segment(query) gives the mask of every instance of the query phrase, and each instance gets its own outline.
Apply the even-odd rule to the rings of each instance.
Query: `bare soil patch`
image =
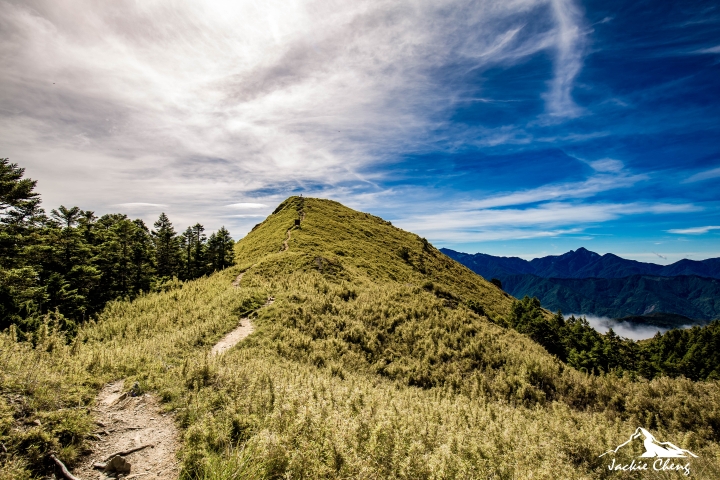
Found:
[[[83,480],[114,478],[153,480],[166,480],[177,479],[179,474],[179,463],[176,454],[180,445],[179,433],[172,414],[163,412],[159,400],[156,396],[147,393],[136,396],[129,395],[123,388],[123,380],[105,386],[99,394],[95,408],[95,416],[98,427],[97,434],[98,441],[94,442],[92,453],[71,473]],[[105,472],[94,467],[94,463],[107,463],[112,455],[119,452],[130,452],[122,456],[130,465],[130,471],[125,473],[115,472]],[[146,447],[133,451],[142,446]]]
[[[210,355],[214,356],[222,354],[251,334],[254,330],[254,326],[249,318],[246,317],[241,319],[237,327],[220,340],[211,350]],[[274,297],[270,297],[263,307],[271,305],[274,301]]]
[[[288,243],[291,238],[291,234],[292,228],[291,228],[287,230],[287,236],[283,243],[283,245],[280,251],[286,251],[289,249],[289,245]]]

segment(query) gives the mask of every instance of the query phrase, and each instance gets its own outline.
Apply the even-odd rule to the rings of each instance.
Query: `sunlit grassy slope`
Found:
[[[142,387],[159,393],[176,414],[185,438],[180,456],[184,478],[504,478],[643,478],[643,474],[611,473],[598,455],[626,440],[638,425],[652,429],[658,438],[691,449],[701,457],[692,461],[692,478],[720,478],[720,389],[717,382],[658,379],[648,383],[610,376],[590,377],[565,366],[528,338],[492,323],[509,313],[513,299],[413,234],[399,230],[383,220],[326,200],[290,198],[237,245],[237,267],[128,302],[113,302],[96,322],[85,326],[68,345],[49,321],[32,344],[15,342],[11,331],[0,335],[0,440],[9,452],[0,452],[0,478],[32,478],[48,471],[47,453],[56,452],[70,464],[82,453],[93,425],[86,407],[101,384],[116,377],[139,381]],[[219,359],[207,359],[211,346],[251,311],[257,331]],[[686,478],[683,474],[652,472],[644,478]],[[230,284],[241,271],[245,273],[238,289]],[[269,295],[277,301],[261,309]],[[282,247],[291,228],[287,251]]]

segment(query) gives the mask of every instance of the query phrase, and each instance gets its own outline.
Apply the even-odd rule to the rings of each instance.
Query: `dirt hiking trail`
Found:
[[[287,229],[287,236],[285,240],[283,242],[280,252],[286,251],[290,248],[288,242],[290,241],[291,237],[291,231],[296,228],[300,228],[297,224]],[[301,224],[305,219],[305,214],[304,210],[303,210],[299,212],[300,216],[299,220]]]
[[[125,389],[123,379],[105,386],[98,395],[94,409],[97,427],[90,453],[70,472],[79,480],[131,479],[138,478],[145,480],[175,480],[179,477],[180,467],[176,454],[180,446],[180,435],[172,413],[163,413],[159,399],[155,395],[144,393],[132,394],[137,388]],[[238,326],[219,341],[210,352],[211,357],[221,355],[252,333],[255,329],[248,317],[240,319]],[[238,289],[245,272],[241,272],[231,284]],[[282,250],[287,250],[291,232],[289,228]],[[275,299],[270,296],[263,307],[271,305]]]
[[[106,385],[99,393],[94,411],[97,425],[96,436],[98,441],[94,442],[91,453],[71,472],[81,480],[114,478],[152,480],[173,480],[179,477],[179,464],[176,454],[180,444],[179,434],[173,414],[163,413],[158,397],[150,394],[141,394],[134,396],[124,391],[122,380]],[[93,465],[109,463],[122,466],[118,469],[111,466],[107,472],[97,468]],[[121,460],[111,460],[111,455],[121,453],[120,457],[130,464],[129,472],[126,464]]]
[[[216,356],[222,354],[234,346],[249,335],[254,331],[254,326],[248,317],[244,317],[240,321],[237,327],[220,340],[216,345],[214,345],[210,353],[211,356]],[[274,298],[270,296],[263,307],[269,306],[274,302]]]
[[[287,251],[289,248],[289,247],[288,243],[291,238],[291,232],[294,227],[292,227],[287,230],[287,236],[285,240],[284,240],[280,251],[283,252],[283,251]]]

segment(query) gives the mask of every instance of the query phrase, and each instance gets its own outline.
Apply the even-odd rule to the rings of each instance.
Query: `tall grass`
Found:
[[[47,454],[54,452],[71,465],[86,448],[92,423],[88,408],[102,383],[124,377],[160,394],[183,430],[182,477],[187,479],[346,478],[494,478],[499,479],[616,478],[599,455],[628,438],[638,425],[649,428],[660,437],[701,455],[692,462],[693,478],[720,478],[720,384],[663,378],[648,382],[610,376],[591,377],[567,367],[528,338],[491,322],[509,314],[513,301],[494,286],[443,256],[421,239],[378,219],[331,202],[293,197],[237,245],[238,267],[129,302],[112,302],[97,320],[82,327],[74,340],[68,343],[49,320],[32,343],[16,341],[10,331],[0,334],[0,438],[9,453],[0,453],[0,478],[33,478],[48,472]],[[207,356],[211,346],[248,314],[254,317],[256,332],[218,359]],[[654,473],[646,478],[680,478],[682,473]],[[293,228],[288,251],[280,251],[288,228]],[[246,272],[238,289],[230,283],[240,271]],[[300,229],[292,227],[300,212],[306,213]],[[277,301],[261,309],[269,295]],[[636,472],[622,478],[645,478]]]

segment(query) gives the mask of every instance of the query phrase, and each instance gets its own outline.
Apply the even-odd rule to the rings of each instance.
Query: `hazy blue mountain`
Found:
[[[645,275],[634,275],[623,278],[544,278],[528,274],[506,276],[502,278],[503,288],[506,292],[518,298],[526,296],[537,297],[543,306],[553,311],[561,310],[565,313],[578,313],[616,318],[651,314],[660,312],[680,315],[697,320],[708,320],[720,318],[720,280],[695,276],[684,276],[668,277]]]
[[[503,278],[510,275],[529,274],[545,278],[621,278],[633,275],[649,275],[667,277],[682,275],[692,275],[720,279],[720,258],[716,258],[698,261],[684,259],[666,266],[625,259],[611,253],[600,255],[583,248],[557,256],[548,256],[527,261],[517,257],[498,257],[480,253],[469,254],[443,248],[442,252],[486,278]]]
[[[720,257],[702,261],[682,260],[666,266],[624,259],[612,254],[600,255],[583,248],[562,255],[537,258],[529,261],[516,257],[498,257],[481,253],[469,254],[446,249],[441,251],[487,279],[497,278],[501,280],[504,290],[515,297],[536,296],[544,307],[553,311],[610,317],[637,324],[648,324],[663,327],[702,323],[720,316]]]

